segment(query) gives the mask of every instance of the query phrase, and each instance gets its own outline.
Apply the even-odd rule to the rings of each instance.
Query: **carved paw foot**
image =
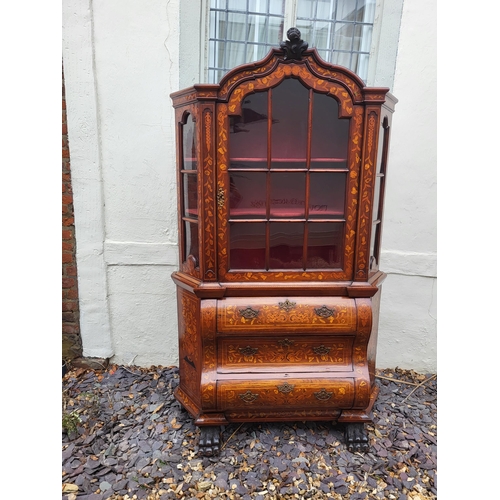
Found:
[[[347,447],[349,451],[354,452],[367,452],[369,449],[368,435],[363,423],[351,423],[345,425],[345,438]]]
[[[209,457],[219,455],[220,449],[220,427],[216,426],[210,426],[206,427],[200,427],[200,431],[201,433],[199,441],[199,455]]]

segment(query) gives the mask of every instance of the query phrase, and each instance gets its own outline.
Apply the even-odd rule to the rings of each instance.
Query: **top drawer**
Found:
[[[344,297],[255,297],[249,298],[233,297],[217,300],[217,329],[219,333],[268,332],[276,332],[285,331],[291,333],[335,332],[344,333],[355,332],[357,323],[356,304],[355,299]]]

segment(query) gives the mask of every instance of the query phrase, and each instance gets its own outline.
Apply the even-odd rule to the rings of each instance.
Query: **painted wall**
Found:
[[[437,264],[437,151],[436,4],[433,0],[404,0],[393,92],[399,100],[393,117],[389,169],[387,184],[381,262],[379,267],[389,274],[383,286],[381,306],[378,355],[377,359],[379,367],[394,367],[411,368],[423,372],[435,372],[437,368],[436,310]]]
[[[188,4],[197,4],[200,0],[106,0],[63,0],[63,56],[65,72],[69,143],[71,152],[83,355],[90,357],[110,357],[112,362],[145,366],[177,364],[177,345],[175,289],[169,275],[177,268],[177,246],[174,133],[173,111],[169,93],[196,82],[201,55],[186,62],[191,46],[198,46],[203,33],[198,8],[189,16]],[[435,350],[435,169],[436,165],[435,126],[435,54],[434,4],[430,1],[405,0],[393,92],[399,100],[394,117],[381,268],[389,272],[383,291],[378,366],[412,368],[422,371],[434,371],[436,367]],[[179,30],[180,22],[188,15],[189,29]],[[388,4],[399,2],[383,0]]]

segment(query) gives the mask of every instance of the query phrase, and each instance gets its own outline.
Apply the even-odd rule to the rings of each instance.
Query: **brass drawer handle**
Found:
[[[251,356],[257,353],[258,352],[258,348],[254,348],[250,346],[245,346],[247,347],[241,347],[239,348],[239,352],[245,356]]]
[[[333,393],[331,392],[326,391],[326,390],[327,389],[323,388],[319,391],[314,393],[315,398],[321,401],[326,401],[330,399]]]
[[[280,340],[277,342],[280,346],[284,348],[288,348],[289,347],[295,343],[295,341],[291,340],[287,339],[281,340]]]
[[[257,311],[251,308],[252,307],[247,307],[247,308],[239,310],[240,315],[246,319],[253,319],[257,317],[259,313],[259,311]]]
[[[287,382],[280,386],[277,386],[278,391],[282,393],[287,394],[293,391],[295,385],[290,384]]]
[[[258,394],[253,393],[249,390],[248,390],[244,393],[239,395],[240,399],[241,399],[246,403],[251,403],[255,401],[259,396]]]
[[[312,348],[314,353],[318,355],[326,355],[331,351],[331,347],[327,347],[324,345],[319,345],[321,346],[314,347]]]
[[[321,308],[315,309],[315,313],[319,316],[323,318],[327,318],[331,316],[334,316],[335,312],[335,310],[334,309],[330,309],[325,305],[324,304]]]

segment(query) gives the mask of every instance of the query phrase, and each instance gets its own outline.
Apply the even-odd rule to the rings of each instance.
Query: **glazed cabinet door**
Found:
[[[225,150],[219,159],[218,184],[219,194],[219,252],[221,256],[219,271],[222,280],[237,280],[268,279],[277,281],[323,279],[346,280],[352,277],[356,212],[356,184],[359,174],[359,138],[361,133],[362,115],[353,105],[347,114],[333,96],[315,91],[298,78],[285,78],[277,86],[249,93],[240,92],[241,99],[230,114],[231,106],[219,105],[218,124],[227,140]]]

